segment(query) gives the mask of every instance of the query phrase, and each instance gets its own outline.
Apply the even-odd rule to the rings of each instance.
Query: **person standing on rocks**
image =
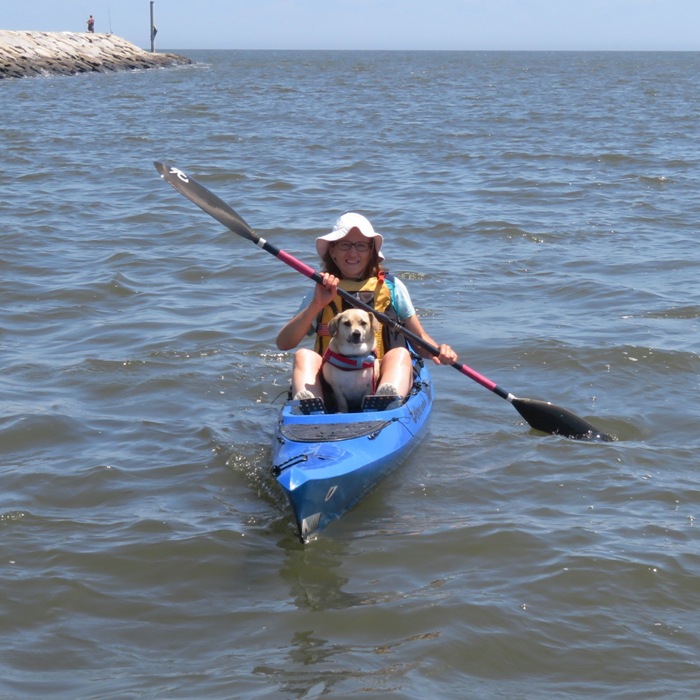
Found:
[[[95,20],[94,18],[91,14],[87,20],[87,31],[90,33],[94,33],[94,28]]]

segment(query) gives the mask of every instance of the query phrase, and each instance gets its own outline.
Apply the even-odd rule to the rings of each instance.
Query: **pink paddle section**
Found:
[[[294,257],[282,250],[280,250],[276,257],[297,271],[309,278],[313,277],[315,273],[314,269]]]
[[[456,364],[455,366],[464,374],[476,382],[493,392],[497,387],[496,383],[490,380],[464,364]]]

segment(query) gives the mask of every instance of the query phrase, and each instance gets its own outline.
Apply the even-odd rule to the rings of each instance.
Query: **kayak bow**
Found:
[[[418,360],[417,374],[411,393],[403,404],[383,410],[366,410],[354,413],[302,414],[299,401],[289,400],[282,409],[273,442],[273,474],[289,501],[295,518],[299,538],[305,543],[317,537],[318,533],[352,507],[381,480],[404,461],[426,434],[433,401],[433,385],[427,368]]]

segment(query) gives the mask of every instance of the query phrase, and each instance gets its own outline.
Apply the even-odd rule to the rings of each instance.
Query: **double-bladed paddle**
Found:
[[[277,248],[255,233],[247,223],[230,207],[217,196],[179,169],[155,161],[155,167],[164,179],[180,193],[233,232],[252,242],[316,283],[322,285],[323,281],[321,274],[284,251]],[[511,403],[531,427],[543,432],[575,439],[610,441],[616,439],[602,432],[586,421],[567,410],[547,402],[523,398],[517,398],[490,380],[464,364],[456,362],[451,365],[466,376]],[[422,348],[434,356],[440,355],[439,348],[394,321],[386,315],[365,304],[343,289],[338,288],[338,294],[352,306],[374,313],[380,322],[387,325],[395,332],[400,332],[413,344]]]

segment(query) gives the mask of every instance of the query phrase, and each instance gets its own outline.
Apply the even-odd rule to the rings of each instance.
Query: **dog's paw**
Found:
[[[315,398],[314,394],[310,391],[306,390],[301,390],[294,395],[293,400],[300,400],[311,399]]]
[[[398,396],[398,392],[396,387],[390,383],[382,383],[378,388],[376,392],[377,395],[390,396]]]

